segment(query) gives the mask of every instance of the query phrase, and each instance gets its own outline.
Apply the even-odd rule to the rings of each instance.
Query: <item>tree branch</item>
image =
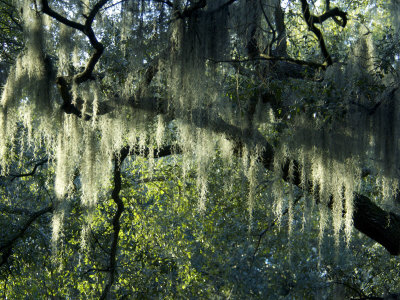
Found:
[[[79,84],[92,78],[92,73],[104,50],[103,44],[98,41],[93,31],[92,26],[94,19],[96,15],[99,11],[109,0],[101,0],[93,7],[88,16],[85,23],[83,32],[89,39],[90,43],[95,50],[87,64],[87,65],[84,71],[75,77],[75,83]]]
[[[340,8],[335,7],[335,8],[329,10],[320,16],[311,16],[312,18],[312,22],[315,24],[321,24],[325,21],[330,18],[339,17],[343,20],[342,21],[340,24],[341,27],[345,27],[347,23],[347,14],[339,9]]]
[[[47,163],[48,161],[47,157],[46,159],[44,159],[35,164],[34,167],[31,172],[27,173],[19,174],[10,174],[11,178],[12,177],[11,181],[12,181],[17,178],[24,177],[26,177],[31,176],[35,174],[38,167],[43,165]]]
[[[320,16],[315,16],[310,13],[309,5],[306,0],[301,0],[303,16],[306,23],[310,31],[312,31],[316,36],[318,40],[320,45],[321,51],[325,59],[325,63],[329,66],[333,63],[332,59],[327,49],[323,36],[321,32],[314,24],[321,24],[325,21],[330,18],[340,17],[342,20],[341,27],[345,27],[347,23],[347,14],[337,8],[331,9],[326,12]]]
[[[276,31],[269,19],[264,7],[262,0],[259,0],[259,5],[263,14],[264,18],[272,32],[272,38],[270,42],[268,43],[267,50],[268,48],[267,54],[269,57],[272,53],[272,47],[276,40],[277,40],[276,35]]]
[[[354,201],[355,208],[354,215],[354,225],[357,229],[381,244],[392,254],[400,255],[400,217],[396,214],[385,212],[365,196],[356,194]],[[169,116],[173,118],[179,118],[201,128],[207,128],[215,132],[224,134],[235,143],[235,147],[239,150],[245,145],[263,145],[265,149],[260,158],[267,169],[272,169],[272,164],[274,153],[274,149],[258,131],[255,136],[248,131],[244,131],[240,128],[227,123],[219,117],[211,116],[211,112],[204,110],[193,112],[191,116]],[[91,11],[84,25],[69,20],[50,9],[46,0],[42,0],[43,11],[62,23],[83,32],[88,38],[95,51],[88,63],[85,70],[75,77],[75,83],[80,83],[91,78],[91,74],[103,51],[103,45],[97,40],[91,27],[96,14],[107,1],[103,0],[98,2]],[[328,65],[332,64],[332,60],[328,52],[321,32],[315,25],[337,16],[341,18],[344,27],[347,20],[345,14],[337,9],[332,9],[318,17],[311,15],[307,1],[301,0],[304,18],[309,28],[318,38],[325,63],[321,64],[306,62],[285,57],[277,57],[261,55],[254,59],[282,61],[318,68],[324,68]],[[110,277],[102,295],[103,299],[108,295],[115,278],[116,255],[120,225],[120,218],[124,207],[119,195],[121,184],[120,163],[116,157],[115,162],[113,199],[117,206],[117,211],[113,219],[114,234],[111,247],[110,262]],[[67,80],[58,78],[58,84],[64,101],[63,108],[66,113],[71,113],[86,119],[91,119],[88,115],[83,116],[78,107],[73,105]],[[159,104],[158,99],[140,99],[139,102],[137,98],[130,102],[133,107],[167,115],[172,113],[166,109],[167,105]],[[197,10],[206,6],[206,0],[201,0],[194,3],[183,11],[178,17],[184,18],[189,17]],[[150,68],[144,78],[144,85],[149,85],[158,68]],[[121,162],[129,154],[137,150],[124,148],[121,152]],[[164,148],[165,152],[159,152],[159,156],[172,154],[172,148]],[[208,122],[204,122],[205,117]]]
[[[115,281],[116,273],[116,260],[118,243],[120,228],[120,219],[122,214],[124,210],[124,206],[123,202],[119,196],[120,191],[122,183],[121,176],[121,166],[124,160],[130,152],[125,148],[121,150],[119,155],[114,157],[114,188],[112,192],[112,198],[114,202],[117,206],[117,210],[113,218],[112,225],[113,223],[113,232],[111,248],[109,260],[109,279],[101,295],[100,299],[107,299],[110,292],[111,287]]]
[[[207,59],[209,60],[216,63],[239,63],[253,61],[258,60],[277,61],[281,61],[290,63],[298,65],[307,66],[317,69],[326,69],[326,65],[318,63],[308,61],[300,60],[288,57],[276,56],[272,56],[265,54],[261,53],[256,57],[247,59],[243,59],[237,60],[238,59],[226,60],[216,60],[209,58]]]
[[[58,21],[63,24],[70,27],[78,30],[84,32],[85,28],[84,25],[81,24],[77,22],[72,21],[66,18],[50,8],[47,0],[42,0],[41,2],[42,8],[42,12],[50,16]]]
[[[61,110],[62,110],[67,114],[71,114],[75,115],[80,118],[85,118],[83,119],[89,121],[92,117],[88,115],[82,116],[82,113],[78,107],[72,103],[73,98],[71,92],[71,84],[68,79],[67,77],[59,77],[56,79],[56,83],[62,99],[63,99],[63,103],[61,106]]]
[[[380,244],[392,255],[400,255],[400,216],[392,212],[387,212],[382,209],[367,197],[358,193],[354,193],[353,202],[354,209],[353,216],[354,227],[359,231]],[[292,183],[299,187],[301,183],[301,176],[298,162],[294,161],[295,166],[294,173],[292,177],[289,176],[289,168],[290,160],[282,167],[282,177],[284,180]],[[308,183],[306,192],[312,191],[312,184]],[[329,208],[333,208],[328,204]]]
[[[278,220],[278,218],[275,218],[258,236],[258,241],[253,254],[253,261],[259,249],[259,247],[261,243],[261,241],[264,235],[277,224]],[[297,197],[296,198],[293,202],[293,205],[296,205],[299,201],[301,199],[302,195]],[[282,216],[286,215],[289,212],[289,208],[287,208],[282,212]]]
[[[195,2],[191,5],[186,8],[181,12],[176,12],[177,19],[191,17],[193,13],[200,9],[205,7],[207,3],[207,0],[197,0],[199,1]]]
[[[92,73],[104,50],[103,44],[98,41],[93,31],[92,26],[94,19],[96,15],[99,11],[109,0],[102,0],[96,3],[96,4],[91,10],[86,20],[84,25],[80,23],[72,21],[59,14],[49,7],[47,0],[42,0],[42,11],[55,19],[65,25],[78,30],[85,34],[88,38],[91,45],[95,50],[88,62],[84,71],[76,75],[74,79],[75,83],[79,84],[84,82],[92,78]]]
[[[392,212],[387,212],[382,209],[365,196],[359,194],[355,194],[354,199],[354,204],[355,210],[353,218],[355,228],[362,232],[372,239],[376,241],[387,249],[390,254],[395,255],[400,255],[400,216]]]
[[[390,254],[395,255],[400,255],[400,216],[392,212],[387,212],[382,209],[367,197],[360,194],[354,194],[354,208],[353,219],[355,228],[380,244],[387,249]],[[273,163],[274,151],[272,146],[264,139],[264,150],[260,156],[260,160],[265,168],[271,170],[273,169]],[[289,162],[283,166],[282,178],[286,181],[289,181],[299,187],[301,182],[301,175],[299,171],[299,164],[295,162],[295,170],[292,178],[289,178]],[[172,146],[164,146],[155,157],[162,157],[179,153],[179,149],[173,151]],[[240,153],[240,149],[245,143],[238,141],[237,131],[233,131],[232,139],[235,143],[236,153]],[[127,148],[123,151],[126,153],[148,156],[149,152],[148,150],[140,152],[139,149],[131,149]],[[312,188],[311,184],[308,184],[308,189],[304,192],[310,192]],[[260,240],[266,231],[260,234]],[[221,128],[217,127],[216,132]]]
[[[318,40],[320,45],[321,51],[325,59],[325,63],[329,66],[330,64],[331,66],[333,62],[331,57],[328,51],[327,50],[323,36],[321,32],[314,24],[314,17],[316,16],[311,15],[309,7],[307,0],[301,0],[303,16],[305,21],[308,26],[309,30],[313,32],[316,36]]]
[[[220,11],[224,9],[232,4],[238,0],[228,0],[227,2],[223,4],[219,7],[209,12],[210,13],[215,13]]]
[[[16,241],[23,236],[26,231],[36,219],[37,219],[41,216],[49,212],[53,212],[53,205],[51,205],[43,209],[32,214],[19,231],[10,239],[6,242],[4,244],[0,245],[0,252],[2,252],[2,259],[0,263],[0,267],[4,265],[8,260],[12,253],[12,249]]]
[[[1,213],[5,213],[19,215],[27,215],[29,216],[33,214],[29,209],[14,207],[3,204],[0,204],[0,211]]]
[[[314,62],[306,61],[295,59],[288,57],[271,56],[263,54],[260,54],[260,59],[264,60],[275,61],[281,61],[299,65],[311,67],[317,69],[326,69],[326,66],[323,64],[316,63]]]
[[[170,7],[173,8],[174,6],[172,2],[168,0],[154,0],[157,2],[165,4]]]

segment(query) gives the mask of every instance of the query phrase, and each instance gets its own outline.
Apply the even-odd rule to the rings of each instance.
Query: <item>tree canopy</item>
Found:
[[[400,251],[399,171],[400,159],[399,23],[400,3],[383,1],[177,0],[72,0],[0,0],[0,40],[3,46],[0,55],[0,81],[2,88],[0,111],[0,222],[4,231],[0,234],[0,281],[4,298],[98,298],[102,299],[161,298],[348,298],[365,299],[399,293],[397,268]]]

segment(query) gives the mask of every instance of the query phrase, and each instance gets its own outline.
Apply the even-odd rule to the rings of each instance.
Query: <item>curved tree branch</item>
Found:
[[[336,16],[332,16],[332,18],[336,24],[340,26],[345,27],[345,26],[347,22],[347,15],[346,13],[344,17],[346,18],[345,20],[342,16],[342,21],[339,20]],[[326,0],[326,11],[329,11],[330,9],[330,0]]]
[[[329,66],[330,64],[331,66],[333,62],[331,57],[326,47],[324,39],[322,34],[320,30],[315,26],[314,17],[310,12],[309,6],[307,2],[307,0],[301,0],[302,6],[303,16],[308,26],[309,30],[313,32],[316,36],[318,40],[320,45],[321,51],[325,59],[325,63]]]
[[[49,7],[48,1],[46,0],[42,0],[41,2],[42,8],[42,12],[46,14],[55,19],[61,23],[67,26],[78,30],[84,32],[85,26],[77,22],[70,20],[61,15]]]
[[[120,219],[122,214],[124,210],[124,205],[122,200],[119,196],[121,189],[122,182],[121,177],[121,166],[124,160],[130,152],[125,148],[121,150],[119,155],[114,157],[114,173],[113,177],[114,183],[114,188],[112,192],[112,198],[114,202],[117,206],[117,210],[114,216],[112,221],[113,227],[113,232],[109,262],[108,270],[109,272],[109,278],[100,298],[101,299],[107,299],[111,288],[115,280],[116,274],[116,259],[120,228]]]
[[[41,216],[49,212],[53,212],[53,205],[51,205],[47,207],[32,214],[19,231],[10,239],[6,242],[4,244],[0,245],[0,251],[2,254],[2,259],[0,263],[0,267],[5,264],[8,260],[12,253],[12,249],[16,241],[22,237],[33,222]]]
[[[347,14],[339,9],[340,8],[334,7],[336,8],[330,9],[320,16],[311,16],[313,24],[321,24],[325,21],[330,18],[333,18],[340,17],[342,20],[339,25],[342,27],[345,27],[347,23]]]
[[[303,16],[306,23],[310,31],[312,31],[316,36],[319,42],[322,54],[325,58],[325,62],[328,66],[333,64],[332,59],[327,49],[323,36],[321,32],[314,24],[321,24],[325,21],[330,18],[334,18],[339,17],[342,19],[340,26],[345,27],[347,23],[347,14],[337,8],[331,9],[326,12],[320,16],[315,16],[310,13],[309,5],[306,0],[301,0]]]
[[[83,32],[89,39],[90,43],[95,50],[88,62],[86,67],[84,71],[75,77],[75,83],[79,84],[88,80],[92,78],[92,73],[104,50],[103,44],[98,41],[93,31],[92,26],[94,19],[96,15],[99,11],[109,0],[101,0],[93,7],[88,16],[85,23]]]
[[[264,60],[273,61],[281,61],[302,66],[307,66],[316,69],[326,69],[326,67],[324,64],[320,64],[315,62],[309,61],[300,60],[288,57],[272,56],[267,55],[263,54],[260,54],[260,59]]]
[[[387,212],[379,207],[364,195],[355,194],[354,199],[354,204],[355,210],[353,218],[355,228],[362,232],[386,248],[391,255],[400,255],[400,216],[392,212]]]
[[[17,174],[10,174],[11,178],[12,177],[11,181],[12,181],[17,178],[24,177],[26,177],[34,175],[36,172],[37,168],[47,163],[48,161],[48,159],[47,158],[37,162],[34,166],[34,167],[31,172],[27,173]]]
[[[67,114],[71,114],[75,115],[80,118],[85,118],[83,119],[89,121],[92,117],[88,115],[82,116],[82,112],[80,110],[77,106],[73,104],[73,99],[71,91],[71,87],[70,78],[64,77],[59,77],[56,79],[56,83],[62,99],[63,99],[63,103],[61,106],[61,110],[62,110]]]
[[[220,11],[224,9],[232,4],[238,0],[228,0],[228,1],[217,8],[209,12],[210,13],[215,13]]]
[[[94,33],[92,26],[94,19],[96,15],[99,11],[109,0],[102,0],[96,3],[94,7],[91,10],[84,24],[69,20],[52,9],[50,8],[47,0],[42,0],[42,9],[43,13],[47,14],[61,23],[67,26],[75,29],[80,31],[86,35],[91,45],[95,50],[88,62],[84,71],[80,73],[75,76],[74,81],[77,85],[78,84],[82,83],[92,78],[92,74],[95,66],[99,60],[104,50],[103,44],[98,41]]]

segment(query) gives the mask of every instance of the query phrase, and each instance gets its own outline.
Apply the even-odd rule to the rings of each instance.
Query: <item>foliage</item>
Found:
[[[0,1],[1,39],[3,45],[1,74],[7,74],[2,93],[0,115],[0,226],[5,229],[0,234],[0,284],[4,299],[64,299],[97,298],[104,299],[203,298],[220,299],[365,298],[399,292],[398,259],[388,254],[400,254],[398,201],[389,200],[398,194],[398,74],[399,58],[397,12],[389,12],[393,7],[382,1],[333,1],[309,3],[305,1],[126,1],[23,1]],[[371,238],[354,233],[354,227]],[[360,218],[374,225],[365,227]]]

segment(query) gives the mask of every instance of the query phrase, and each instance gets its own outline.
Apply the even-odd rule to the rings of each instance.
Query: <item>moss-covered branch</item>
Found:
[[[353,223],[355,228],[359,231],[382,245],[391,255],[400,255],[400,216],[392,212],[388,212],[384,210],[367,197],[358,193],[354,193],[353,204],[354,208],[353,217]],[[300,187],[301,179],[300,168],[298,163],[294,162],[295,166],[293,176],[289,176],[289,166],[290,162],[288,161],[282,168],[282,173],[284,181],[288,181]],[[311,183],[307,183],[308,188],[306,192],[311,192],[313,189]],[[332,209],[331,202],[327,204],[331,210]],[[319,202],[318,195],[316,201]]]

